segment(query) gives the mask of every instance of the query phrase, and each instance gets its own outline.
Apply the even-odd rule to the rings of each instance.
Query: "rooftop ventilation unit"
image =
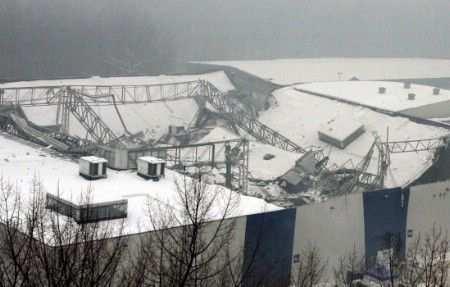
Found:
[[[128,200],[122,200],[99,203],[78,205],[54,195],[47,193],[46,195],[45,208],[63,215],[73,218],[77,223],[82,224],[122,218],[127,218]]]
[[[433,88],[433,95],[439,95],[440,93],[440,89],[438,88]]]
[[[386,88],[384,87],[379,87],[378,91],[380,95],[381,94],[385,94],[386,92]]]
[[[92,156],[88,156],[84,157],[79,158],[79,175],[89,180],[93,180],[107,177],[107,160],[103,158]]]
[[[319,139],[323,141],[339,148],[343,149],[355,140],[362,134],[365,132],[364,126],[360,123],[356,122],[352,119],[334,119],[322,125],[318,133]]]
[[[164,160],[154,157],[148,156],[144,156],[146,157],[142,157],[138,158],[137,163],[137,171],[138,175],[146,179],[151,179],[154,181],[159,181],[159,179],[165,175],[165,167],[166,163]]]
[[[412,100],[410,101],[415,100],[416,95],[413,93],[409,93],[408,96],[408,100]]]
[[[404,88],[406,89],[410,89],[411,85],[411,83],[409,82],[404,82]]]

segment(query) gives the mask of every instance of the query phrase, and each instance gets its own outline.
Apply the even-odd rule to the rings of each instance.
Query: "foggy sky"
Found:
[[[432,57],[450,58],[450,0],[239,0],[0,0],[0,79],[19,79],[70,76],[86,76],[96,74],[115,74],[138,73],[156,74],[166,72],[183,62],[194,60],[225,60],[300,57],[347,56]]]

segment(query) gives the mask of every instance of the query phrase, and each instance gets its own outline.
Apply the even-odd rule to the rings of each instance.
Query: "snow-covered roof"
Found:
[[[144,132],[146,138],[158,139],[168,132],[168,125],[183,126],[189,126],[194,122],[199,111],[198,106],[194,99],[189,98],[175,101],[161,102],[157,102],[145,104],[136,104],[118,105],[117,108],[120,112],[126,126],[131,133]],[[57,106],[38,106],[36,107],[22,107],[29,120],[38,125],[52,125],[56,124]],[[125,133],[124,128],[116,111],[114,106],[106,106],[91,106],[96,113],[101,116],[102,120],[119,136]],[[85,129],[71,113],[70,116],[69,134],[84,138],[86,133]]]
[[[167,133],[169,125],[187,127],[194,123],[199,111],[198,105],[194,99],[189,98],[173,101],[118,105],[117,108],[121,114],[125,124],[131,133],[137,133],[142,131],[147,139],[158,139],[162,136]],[[203,79],[208,81],[217,87],[221,91],[226,92],[234,89],[233,85],[224,72],[221,71],[204,74],[192,75],[157,76],[153,77],[118,77],[104,78],[96,77],[84,79],[50,80],[8,83],[0,85],[0,88],[4,88],[39,87],[52,85],[56,86],[67,85],[133,85],[158,84],[189,81]],[[30,121],[38,125],[53,125],[56,123],[57,111],[57,106],[36,106],[34,107],[24,107],[24,111]],[[99,106],[91,106],[94,110],[117,135],[121,135],[126,132],[118,115],[114,106],[101,105]],[[69,134],[85,138],[85,129],[71,113],[70,117]],[[152,92],[159,93],[159,88]],[[144,88],[138,92],[145,92]]]
[[[445,129],[416,123],[404,117],[396,117],[374,111],[370,109],[344,103],[300,92],[290,87],[275,90],[274,95],[277,102],[273,107],[266,111],[260,113],[259,121],[278,131],[300,145],[305,147],[312,146],[321,147],[330,158],[329,163],[342,167],[350,158],[354,164],[360,162],[367,153],[374,140],[373,134],[376,133],[382,140],[386,140],[388,132],[390,141],[396,141],[440,137],[450,133]],[[391,163],[385,181],[386,186],[393,187],[406,184],[417,178],[432,165],[433,151],[423,151],[425,152],[391,154]],[[366,132],[351,143],[344,149],[339,149],[321,141],[317,135],[320,126],[326,119],[344,117],[355,123],[358,122],[364,125]],[[376,173],[376,161],[369,166],[369,172]]]
[[[296,85],[297,88],[326,95],[335,98],[362,104],[368,106],[394,112],[398,112],[404,110],[441,102],[450,101],[450,91],[441,89],[439,95],[434,95],[433,92],[434,87],[423,85],[411,84],[409,89],[404,87],[404,83],[387,81],[338,81],[336,82],[324,82]],[[378,90],[380,86],[386,88],[386,93],[380,94]],[[415,100],[409,100],[407,96],[411,93],[415,94]]]
[[[200,80],[207,80],[221,91],[226,92],[234,89],[234,86],[223,71],[213,72],[204,74],[190,75],[169,75],[149,76],[127,77],[103,77],[95,76],[90,78],[70,79],[44,80],[28,81],[12,82],[0,84],[0,89],[32,87],[36,88],[40,87],[59,86],[116,86],[139,85],[144,85],[167,84],[181,82]]]
[[[91,203],[100,203],[128,199],[128,213],[125,225],[125,233],[135,233],[149,230],[153,227],[145,221],[148,214],[148,202],[159,202],[164,205],[170,206],[176,209],[180,207],[180,203],[177,192],[177,183],[184,180],[183,176],[171,170],[167,170],[164,178],[157,182],[145,180],[137,175],[135,171],[122,171],[108,170],[108,178],[96,181],[86,181],[78,175],[78,166],[76,162],[53,155],[47,150],[4,135],[0,133],[0,173],[3,179],[16,186],[24,199],[31,193],[34,179],[38,179],[42,184],[44,191],[77,204],[82,202],[88,194]],[[236,207],[230,216],[238,216],[280,209],[276,205],[268,204],[260,199],[246,196],[233,192],[234,196],[238,198]],[[217,198],[214,203],[210,217],[211,221],[220,215],[225,199]],[[224,189],[218,194],[227,194],[226,189],[216,185],[209,185],[208,189]]]
[[[253,141],[249,142],[249,172],[251,177],[261,180],[273,180],[285,173],[291,168],[295,166],[296,161],[303,155],[299,153],[288,152],[272,146]],[[214,141],[237,139],[239,137],[223,127],[216,127],[207,135],[198,142],[204,143]],[[224,160],[224,150],[216,150],[216,154],[215,156],[216,160]],[[269,160],[264,159],[265,154],[272,154],[274,157]]]
[[[142,156],[144,157],[139,157],[138,160],[154,164],[165,163],[165,161],[159,158],[154,157],[150,156]]]
[[[411,79],[414,78],[433,78],[450,77],[450,60],[446,59],[406,58],[306,58],[302,59],[281,59],[265,60],[243,61],[226,61],[204,62],[207,64],[214,64],[234,67],[277,84],[284,85],[291,85],[297,83],[328,81],[348,80],[355,77],[361,80]]]
[[[94,156],[84,156],[86,157],[81,157],[80,160],[82,160],[93,163],[104,163],[108,161],[106,159]]]
[[[335,118],[328,119],[320,125],[319,132],[320,132],[339,141],[344,141],[364,126],[359,122],[354,120],[347,115],[342,115],[342,116]]]

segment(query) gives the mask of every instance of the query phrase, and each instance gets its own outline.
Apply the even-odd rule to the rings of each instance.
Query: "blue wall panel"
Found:
[[[409,190],[403,190],[399,188],[370,192],[363,193],[365,236],[365,251],[368,265],[372,265],[377,255],[377,251],[393,247],[395,247],[400,256],[404,256],[405,248],[406,230],[409,195]]]
[[[257,214],[248,216],[246,225],[244,257],[243,272],[245,277],[244,286],[259,286],[261,282],[264,282],[264,286],[287,286],[289,282],[292,257],[293,243],[296,213],[296,209],[286,209],[284,210],[269,213]]]

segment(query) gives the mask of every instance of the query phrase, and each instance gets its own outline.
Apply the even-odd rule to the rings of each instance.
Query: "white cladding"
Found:
[[[160,177],[158,176],[164,175],[164,171],[165,161],[158,158],[149,156],[144,156],[146,157],[142,157],[138,158],[137,163],[137,170],[138,174],[145,176],[156,177]],[[152,170],[152,168],[153,167],[156,169]]]
[[[79,160],[79,173],[86,176],[93,177],[102,177],[106,176],[106,170],[107,160],[103,158],[92,156],[89,156],[85,157],[81,157]]]
[[[450,231],[450,181],[444,181],[410,187],[410,191],[408,207],[407,228],[408,235],[406,245],[410,246],[418,236],[424,237],[427,234],[431,234],[433,227],[434,227],[442,231],[442,234],[448,234]]]

